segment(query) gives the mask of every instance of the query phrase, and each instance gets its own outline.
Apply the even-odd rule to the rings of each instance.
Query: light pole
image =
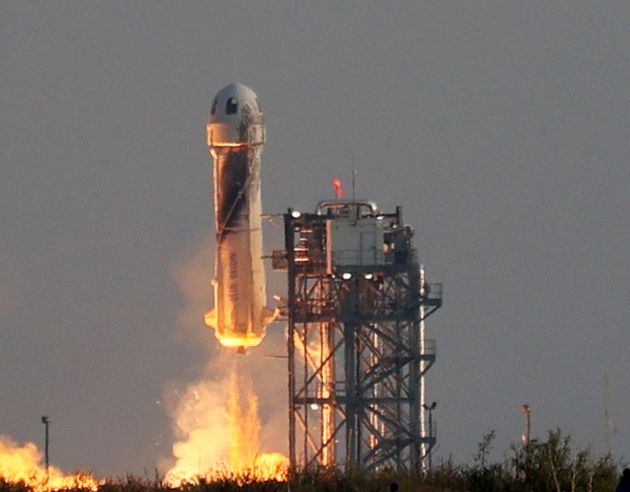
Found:
[[[429,436],[428,461],[428,471],[431,472],[432,470],[432,457],[431,459],[433,444],[434,446],[433,434],[433,430],[432,411],[436,408],[437,402],[433,401],[430,405],[422,404],[423,409],[428,412]]]
[[[524,444],[526,467],[525,465],[525,477],[527,481],[528,479],[530,469],[531,457],[530,440],[531,442],[531,409],[530,405],[526,403],[522,405],[522,411],[526,418],[526,426],[525,433],[521,436]]]
[[[525,432],[522,437],[523,442],[526,446],[530,444],[531,434],[531,407],[527,404],[522,404],[522,411],[526,417],[526,428]]]
[[[46,478],[47,483],[49,479],[49,428],[50,418],[47,416],[42,416],[41,421],[45,427],[45,460]]]

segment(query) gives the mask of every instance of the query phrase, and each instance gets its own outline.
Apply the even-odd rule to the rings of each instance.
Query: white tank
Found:
[[[263,117],[256,95],[251,89],[239,83],[232,83],[220,91],[213,101],[207,127],[208,145],[214,161],[214,194],[216,239],[216,254],[214,288],[214,308],[205,315],[205,323],[215,329],[215,333],[221,344],[227,347],[236,347],[243,352],[245,347],[260,345],[265,335],[265,327],[275,319],[275,312],[266,307],[265,273],[262,258],[262,250],[260,166],[262,152],[265,141],[265,129]]]

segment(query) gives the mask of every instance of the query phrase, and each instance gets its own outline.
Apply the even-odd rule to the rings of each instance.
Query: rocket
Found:
[[[262,152],[266,139],[266,133],[263,116],[256,94],[248,87],[239,83],[232,83],[218,92],[213,101],[207,125],[207,139],[210,152],[214,162],[213,172],[214,182],[214,211],[216,234],[214,293],[214,308],[205,315],[205,324],[214,329],[218,339],[223,346],[238,348],[241,354],[248,347],[259,345],[265,336],[265,327],[275,320],[275,311],[266,306],[266,291],[265,274],[262,257],[262,218],[260,169]]]

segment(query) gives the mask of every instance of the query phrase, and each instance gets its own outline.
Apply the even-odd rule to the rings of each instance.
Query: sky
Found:
[[[630,247],[630,4],[626,1],[434,1],[387,2],[0,1],[0,435],[42,444],[41,414],[51,416],[51,462],[65,470],[90,468],[102,475],[150,472],[169,454],[174,438],[168,408],[178,398],[176,388],[198,379],[220,348],[200,319],[211,304],[213,205],[210,161],[204,128],[214,93],[232,81],[244,82],[257,92],[268,126],[261,179],[264,211],[281,214],[289,207],[311,211],[319,200],[332,197],[331,179],[340,178],[349,187],[352,168],[357,168],[357,195],[374,200],[387,212],[401,205],[431,282],[444,282],[444,305],[427,323],[429,336],[437,340],[437,360],[427,377],[428,398],[437,402],[437,456],[469,463],[483,434],[495,429],[497,460],[525,430],[521,404],[531,404],[534,438],[558,426],[580,445],[606,450],[606,408],[613,418],[610,442],[615,456],[630,461],[629,255]],[[286,446],[286,367],[265,355],[283,354],[283,326],[277,326],[252,358],[259,380],[264,436],[280,449]],[[282,230],[269,225],[264,230],[267,251],[282,244]],[[284,293],[284,276],[270,273],[268,293]],[[601,381],[608,376],[608,398]]]

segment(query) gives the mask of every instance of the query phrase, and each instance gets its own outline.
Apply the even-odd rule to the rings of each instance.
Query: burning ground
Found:
[[[42,455],[35,444],[29,443],[22,445],[18,444],[6,436],[0,436],[0,478],[9,483],[23,483],[34,491],[66,489],[79,489],[96,490],[99,484],[91,475],[82,473],[72,474],[65,474],[54,466],[49,466],[48,471],[42,461]]]

